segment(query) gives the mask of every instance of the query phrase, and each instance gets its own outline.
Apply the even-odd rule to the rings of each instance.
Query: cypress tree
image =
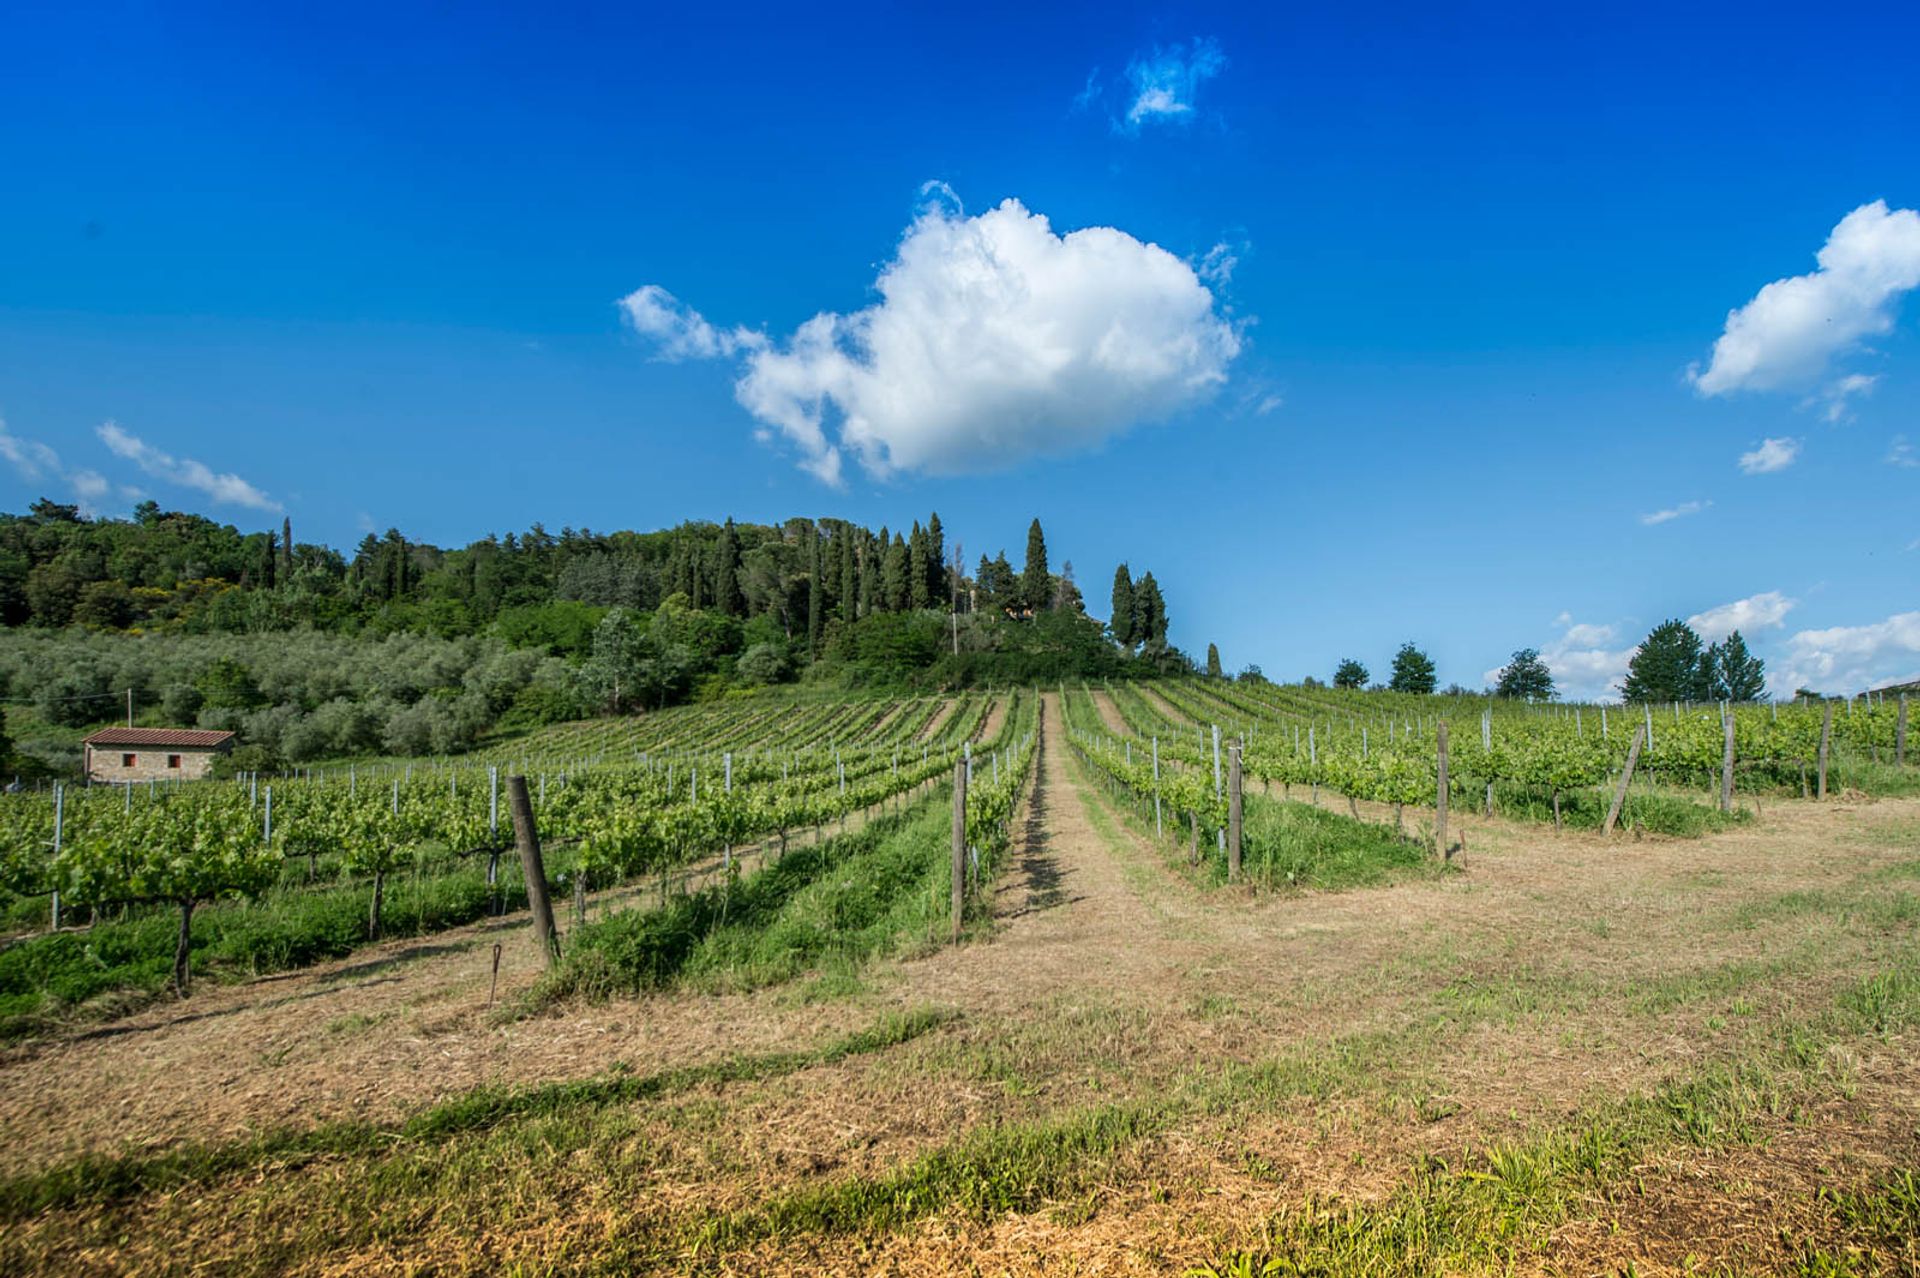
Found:
[[[1131,648],[1136,640],[1134,628],[1135,592],[1128,565],[1123,562],[1115,569],[1111,597],[1111,614],[1109,626],[1114,641],[1124,648]]]
[[[925,533],[925,559],[927,566],[929,606],[944,606],[948,601],[949,592],[946,583],[946,556],[943,531],[939,515],[935,512],[930,514]]]
[[[1165,647],[1168,622],[1164,600],[1153,574],[1149,571],[1136,583],[1134,636],[1137,642],[1156,650]]]
[[[915,610],[924,609],[930,606],[931,599],[927,569],[926,536],[919,523],[915,520],[908,541],[908,580],[909,606]]]
[[[842,619],[850,622],[858,619],[859,593],[858,564],[850,526],[842,534],[839,550],[840,603]]]
[[[1211,678],[1221,678],[1223,673],[1217,644],[1210,642],[1208,646],[1206,661],[1206,675]]]
[[[808,652],[810,661],[816,659],[823,633],[825,600],[821,546],[817,529],[810,526],[807,533],[809,547],[808,568]]]
[[[904,539],[895,532],[887,548],[882,572],[885,607],[892,612],[904,611],[908,605],[909,549]]]
[[[1020,585],[1022,603],[1036,611],[1045,609],[1051,603],[1051,585],[1046,546],[1040,522],[1036,517],[1031,522],[1028,534],[1025,566]]]
[[[733,520],[729,517],[723,527],[717,543],[715,557],[715,602],[718,609],[729,616],[743,616],[744,608],[738,583],[740,560],[739,548]]]

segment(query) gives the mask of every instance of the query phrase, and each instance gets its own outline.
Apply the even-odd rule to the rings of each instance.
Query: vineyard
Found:
[[[1032,733],[1032,696],[1013,693],[917,703],[776,701],[654,715],[643,721],[575,725],[528,740],[512,760],[350,765],[289,778],[248,777],[222,784],[73,789],[6,797],[0,848],[0,888],[16,927],[46,917],[54,935],[0,951],[0,1024],[9,1035],[29,1032],[62,1006],[115,992],[118,981],[151,991],[161,970],[161,913],[175,919],[170,974],[176,992],[187,991],[196,948],[254,976],[334,956],[388,934],[420,934],[519,907],[526,902],[500,780],[509,769],[528,775],[551,878],[584,918],[589,893],[644,882],[657,903],[687,892],[704,860],[718,854],[722,869],[783,854],[796,838],[818,844],[833,830],[931,801],[959,758],[978,756],[989,777],[973,791],[971,844],[990,856],[1005,840],[990,829],[1005,820]],[[232,905],[202,919],[196,936],[195,911],[217,901]]]
[[[1052,1272],[1064,1255],[1111,1273],[1675,1271],[1890,1273],[1915,1260],[1910,1097],[1920,1012],[1920,782],[1902,700],[1770,705],[1542,705],[1195,678],[1022,688],[900,699],[785,691],[548,727],[458,758],[358,759],[192,784],[51,789],[0,796],[0,1112],[16,1138],[0,1156],[0,1266],[11,1272],[779,1272],[800,1270]],[[1701,1181],[1734,1184],[1711,1207],[1742,1223],[1700,1256]],[[558,939],[548,948],[529,925],[550,896]]]

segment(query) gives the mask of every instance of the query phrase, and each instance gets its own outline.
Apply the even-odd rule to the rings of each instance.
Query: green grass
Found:
[[[43,1212],[87,1204],[110,1204],[261,1168],[292,1168],[323,1157],[393,1158],[407,1148],[443,1145],[460,1137],[518,1123],[576,1119],[589,1112],[638,1103],[705,1086],[770,1079],[901,1045],[957,1019],[952,1010],[925,1007],[884,1017],[875,1024],[811,1050],[735,1056],[710,1064],[638,1075],[620,1067],[596,1078],[523,1088],[485,1087],[425,1109],[397,1126],[339,1121],[304,1130],[278,1129],[245,1141],[216,1144],[189,1143],[159,1154],[89,1155],[39,1173],[0,1181],[0,1220],[17,1222]]]
[[[0,951],[0,1042],[54,1029],[90,1009],[118,1010],[158,996],[170,983],[179,916],[173,908],[155,908],[132,915],[125,921],[98,921],[90,929],[30,938]],[[258,903],[203,906],[194,912],[192,962],[195,979],[244,979],[343,956],[365,944],[371,885],[358,884],[327,888],[275,890]],[[492,895],[478,864],[432,875],[395,874],[387,881],[382,930],[386,938],[421,936],[472,922],[490,914]],[[524,908],[526,898],[516,865],[502,861],[499,890],[506,909]]]
[[[627,910],[592,921],[572,934],[565,959],[530,995],[534,1007],[570,997],[600,998],[638,994],[688,982],[704,988],[745,989],[778,983],[821,968],[838,979],[820,984],[821,993],[847,984],[848,969],[877,954],[930,938],[948,919],[950,868],[944,853],[951,808],[938,793],[901,815],[879,818],[864,828],[810,847],[796,849],[751,876],[728,880],[650,909]]]
[[[1732,813],[1723,813],[1703,799],[1656,790],[1649,793],[1637,780],[1622,808],[1621,826],[1674,837],[1697,837],[1750,823],[1753,819],[1751,811],[1736,806]],[[1554,819],[1551,793],[1517,785],[1495,785],[1494,813],[1505,818],[1552,824]],[[1599,830],[1612,799],[1610,790],[1568,790],[1561,794],[1561,818],[1565,827]]]
[[[1338,890],[1371,887],[1409,877],[1438,875],[1444,868],[1428,849],[1384,826],[1308,804],[1272,800],[1250,794],[1244,800],[1242,873],[1248,882],[1266,887]],[[1216,849],[1209,849],[1203,836],[1202,845],[1205,872],[1211,882],[1225,883],[1228,868]]]

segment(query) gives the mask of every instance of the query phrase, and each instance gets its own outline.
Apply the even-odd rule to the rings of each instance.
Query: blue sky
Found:
[[[1742,626],[1785,694],[1800,680],[1838,692],[1920,673],[1920,134],[1919,16],[1909,4],[1781,12],[1668,4],[1609,14],[1531,6],[1335,13],[1333,7],[977,6],[954,18],[843,5],[828,12],[336,7],[169,6],[39,6],[10,16],[0,80],[0,506],[51,494],[121,514],[137,489],[169,505],[349,546],[369,526],[449,544],[528,525],[653,528],[692,518],[834,515],[897,526],[935,508],[969,552],[1019,549],[1036,512],[1099,612],[1116,561],[1152,569],[1167,591],[1177,643],[1291,679],[1356,654],[1380,673],[1402,638],[1427,646],[1446,680],[1476,686],[1519,645],[1540,646],[1573,691],[1601,690],[1641,634],[1668,615]]]

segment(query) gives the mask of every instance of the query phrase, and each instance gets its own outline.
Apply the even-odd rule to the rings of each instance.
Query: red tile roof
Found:
[[[218,748],[231,740],[235,734],[229,731],[160,728],[141,728],[116,727],[101,730],[83,739],[83,744],[97,746],[145,746],[208,749]]]

